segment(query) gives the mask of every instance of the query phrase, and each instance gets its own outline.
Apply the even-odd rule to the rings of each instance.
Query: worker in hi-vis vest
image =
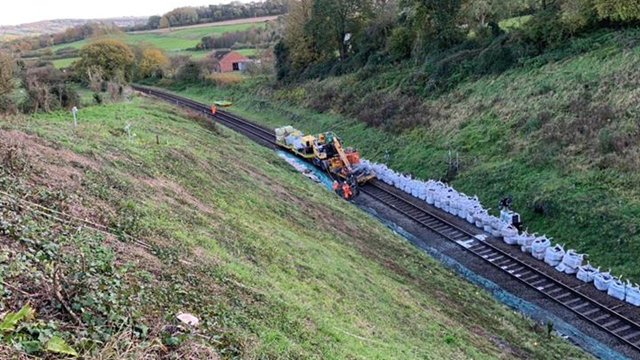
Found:
[[[212,115],[216,115],[217,108],[216,105],[211,105],[211,111]]]
[[[345,181],[342,185],[343,195],[345,199],[349,200],[352,194],[351,188],[350,188],[349,184]]]

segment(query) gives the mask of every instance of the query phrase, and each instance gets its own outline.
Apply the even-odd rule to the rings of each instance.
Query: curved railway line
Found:
[[[377,180],[373,180],[361,188],[362,192],[377,200],[425,228],[456,244],[477,257],[506,273],[519,282],[540,293],[633,349],[640,352],[640,323],[616,311],[625,304],[621,303],[614,306],[608,306],[591,297],[578,291],[576,287],[565,283],[561,280],[552,276],[521,260],[486,240],[491,236],[480,230],[475,234],[441,216],[436,209],[423,202],[408,200],[406,194]],[[215,117],[219,122],[269,147],[277,148],[274,130],[218,109]],[[132,86],[136,90],[212,116],[209,106],[186,98],[144,87]]]

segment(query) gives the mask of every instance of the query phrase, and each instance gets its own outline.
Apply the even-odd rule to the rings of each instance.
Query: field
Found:
[[[195,47],[203,36],[248,29],[248,28],[265,26],[265,21],[259,22],[241,22],[224,25],[198,25],[190,27],[185,27],[166,32],[127,33],[121,38],[129,44],[135,44],[142,43],[154,46],[164,50],[170,55],[186,55],[191,56],[196,59],[206,56],[209,52],[205,51],[191,51],[187,50]],[[50,48],[54,51],[68,47],[79,49],[91,42],[93,40],[89,39],[72,43],[57,45]],[[55,67],[60,68],[69,66],[77,58],[70,58],[68,59],[60,59],[52,61]],[[252,56],[257,53],[257,49],[240,49],[237,51],[246,56]],[[255,19],[243,19],[246,20],[257,20]]]
[[[52,62],[55,67],[59,69],[63,68],[68,67],[74,62],[78,60],[80,58],[64,58],[66,59],[61,59],[53,60]]]
[[[640,170],[637,120],[640,113],[639,88],[640,46],[637,29],[615,32],[602,32],[576,39],[562,47],[501,75],[481,77],[463,82],[444,94],[425,99],[402,96],[408,82],[407,75],[419,70],[405,67],[390,67],[374,72],[369,69],[353,75],[329,78],[274,90],[257,80],[226,88],[175,86],[174,90],[205,100],[224,97],[237,103],[235,110],[274,126],[291,124],[307,132],[335,131],[347,142],[360,148],[366,158],[386,162],[397,170],[411,173],[420,178],[444,179],[466,194],[477,194],[486,207],[495,208],[500,197],[513,194],[515,210],[520,212],[529,231],[553,237],[554,241],[588,254],[590,263],[636,282],[640,282]],[[453,159],[459,154],[460,165],[457,170],[449,167],[450,151]]]
[[[0,268],[2,275],[0,303],[2,311],[15,311],[28,302],[35,310],[35,317],[2,333],[35,355],[52,336],[59,336],[86,358],[119,359],[162,358],[197,358],[298,359],[587,359],[591,357],[496,302],[485,292],[477,289],[417,250],[377,221],[291,169],[276,154],[206,120],[159,102],[137,97],[128,102],[81,108],[78,128],[72,127],[67,111],[0,119],[0,190],[41,206],[108,226],[110,234],[98,233],[43,216],[36,211],[9,206],[0,211]],[[171,325],[177,312],[191,312],[201,320],[199,328],[185,332]],[[0,351],[11,356],[12,347],[0,343]],[[65,291],[54,294],[62,283]]]
[[[126,33],[122,39],[130,44],[145,43],[162,49],[168,52],[173,52],[180,51],[195,47],[202,37],[209,35],[219,34],[248,29],[255,26],[256,27],[264,26],[264,22],[260,23],[241,23],[241,24],[201,26],[184,28],[165,33]],[[54,51],[67,47],[81,48],[92,40],[83,40],[67,44],[56,45],[50,48]]]

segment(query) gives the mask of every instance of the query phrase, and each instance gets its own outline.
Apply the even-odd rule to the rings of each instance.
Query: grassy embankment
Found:
[[[254,27],[261,27],[265,26],[266,22],[260,22],[256,23],[247,23],[224,25],[198,26],[181,28],[170,32],[126,33],[121,39],[130,44],[144,43],[164,50],[170,55],[189,55],[196,59],[204,57],[209,51],[188,51],[187,49],[194,48],[203,37],[209,35],[219,35],[228,32],[244,30]],[[60,49],[68,47],[79,49],[92,41],[91,39],[53,46],[50,49],[55,52]],[[61,68],[71,65],[75,58],[69,58],[67,59],[59,59],[54,61],[54,66]],[[249,56],[253,55],[258,51],[255,49],[241,49],[237,51],[244,55]]]
[[[36,311],[34,319],[0,335],[0,351],[11,352],[10,340],[34,353],[54,335],[59,335],[81,354],[94,347],[92,359],[137,359],[170,351],[174,359],[221,357],[297,359],[580,359],[590,358],[555,336],[548,339],[545,330],[495,302],[490,295],[466,283],[358,209],[295,172],[273,153],[227,130],[214,129],[209,121],[195,118],[165,104],[135,97],[131,102],[83,108],[79,114],[79,128],[73,129],[66,111],[0,120],[0,190],[43,206],[111,227],[112,235],[99,234],[9,206],[0,211],[0,312],[15,311],[28,302]],[[203,323],[190,335],[166,326],[182,310],[195,314]],[[149,244],[145,250],[125,234]],[[123,129],[130,123],[131,135]]]
[[[229,88],[174,86],[175,90],[202,100],[226,98],[237,102],[234,110],[274,126],[292,124],[308,132],[335,130],[348,143],[359,147],[366,158],[384,162],[384,153],[389,152],[388,164],[397,170],[412,173],[421,178],[448,179],[459,191],[478,195],[486,206],[494,208],[501,196],[512,193],[516,210],[522,213],[527,229],[554,237],[555,241],[589,254],[589,260],[606,270],[612,268],[615,274],[640,282],[640,129],[637,124],[640,113],[640,46],[637,29],[614,32],[605,32],[578,39],[503,74],[464,81],[442,95],[420,98],[402,95],[423,85],[412,73],[420,69],[404,66],[396,66],[373,70],[365,69],[356,74],[290,86],[272,90],[264,82],[252,81]],[[460,167],[456,174],[448,170],[448,151],[460,154]]]

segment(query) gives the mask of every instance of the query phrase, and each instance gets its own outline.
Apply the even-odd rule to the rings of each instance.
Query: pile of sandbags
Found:
[[[425,181],[414,179],[409,175],[397,173],[383,164],[374,163],[362,158],[360,165],[374,173],[378,179],[446,212],[463,219],[497,238],[502,237],[504,242],[510,245],[518,245],[523,252],[529,253],[535,258],[543,261],[557,270],[569,274],[576,274],[577,278],[584,282],[593,282],[595,287],[599,290],[608,292],[611,296],[640,307],[640,290],[637,285],[623,284],[620,280],[616,279],[608,272],[601,272],[589,264],[583,265],[585,255],[579,254],[574,250],[565,251],[561,245],[552,245],[550,239],[545,236],[540,237],[527,232],[519,233],[515,227],[490,214],[482,205],[476,196],[469,196],[440,181],[431,180]],[[280,140],[284,136],[287,144],[297,146],[296,137],[302,136],[296,130],[285,126],[284,130],[276,129],[276,135]]]
[[[597,269],[589,264],[585,265],[578,266],[577,277],[580,280],[587,283],[592,282],[593,282],[596,275],[599,274],[599,269]]]
[[[531,247],[532,249],[532,256],[537,259],[542,261],[545,257],[547,249],[551,246],[551,244],[550,239],[546,238],[546,236],[542,236],[544,237],[539,237],[534,240]]]
[[[529,233],[525,231],[517,237],[517,244],[521,246],[521,251],[524,252],[528,253],[532,253],[532,245],[536,238],[536,234],[529,234]]]
[[[552,247],[548,247],[545,252],[544,259],[545,263],[546,263],[550,266],[555,267],[559,265],[562,261],[566,253],[562,245],[558,244]]]
[[[621,279],[613,279],[615,280],[611,281],[609,286],[607,290],[608,295],[622,301],[625,301],[626,295],[626,291],[627,287],[625,283],[623,283]]]
[[[519,236],[518,231],[513,225],[508,225],[503,227],[502,232],[502,236],[504,240],[504,242],[510,245],[517,245],[518,243]]]
[[[627,302],[635,306],[639,306],[640,308],[640,288],[637,283],[633,286],[632,287],[629,283],[627,286],[626,302]]]
[[[609,272],[598,272],[594,277],[594,285],[598,290],[603,291],[608,291],[609,287],[613,280],[613,278]]]
[[[276,140],[281,143],[284,142],[286,136],[294,132],[295,129],[291,126],[286,126],[284,127],[276,128],[275,132],[276,134]]]
[[[556,270],[570,275],[578,273],[578,268],[582,265],[584,258],[584,254],[578,254],[575,250],[571,249],[566,252],[560,264],[556,266]]]

